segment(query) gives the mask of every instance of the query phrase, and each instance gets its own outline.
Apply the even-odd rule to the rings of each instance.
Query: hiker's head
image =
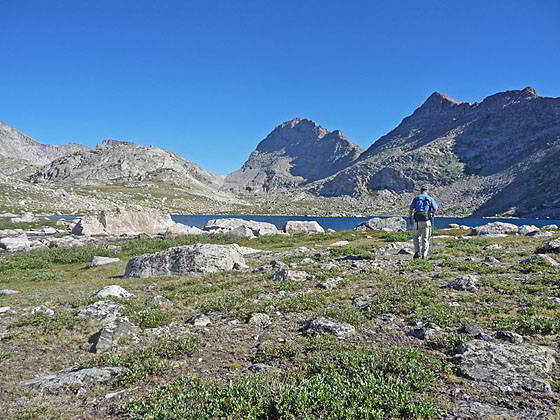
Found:
[[[420,192],[422,193],[426,193],[428,191],[428,187],[427,186],[423,186],[420,188]]]

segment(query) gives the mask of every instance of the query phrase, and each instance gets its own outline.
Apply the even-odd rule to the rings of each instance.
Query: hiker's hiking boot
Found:
[[[421,257],[419,253],[415,253],[413,257],[413,259],[417,259]]]

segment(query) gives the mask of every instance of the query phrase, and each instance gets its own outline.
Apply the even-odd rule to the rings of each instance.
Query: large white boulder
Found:
[[[498,222],[492,222],[481,226],[473,227],[473,233],[480,236],[498,234],[515,234],[519,233],[519,226],[510,223]]]
[[[97,215],[88,215],[81,218],[72,229],[72,234],[79,235],[88,235],[92,236],[101,235],[118,236],[122,235],[155,234],[163,234],[174,229],[179,230],[183,229],[177,223],[172,220],[170,214],[163,214],[152,210],[140,211],[130,211],[117,208],[118,209],[107,211],[103,211]]]
[[[533,225],[523,225],[519,227],[519,234],[528,236],[535,233],[540,231],[540,230],[537,226]]]
[[[318,222],[314,221],[288,221],[283,229],[287,233],[325,233],[324,229],[320,226]]]
[[[24,233],[16,237],[6,237],[0,239],[0,248],[4,249],[11,252],[16,251],[26,250],[30,248],[31,244],[27,237],[25,233]]]

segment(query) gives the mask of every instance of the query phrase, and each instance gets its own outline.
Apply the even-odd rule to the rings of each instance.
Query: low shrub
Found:
[[[420,397],[420,392],[433,388],[438,376],[443,370],[441,362],[434,362],[421,353],[406,349],[394,349],[380,355],[367,347],[354,350],[320,356],[299,373],[295,372],[281,376],[269,375],[251,375],[239,377],[226,382],[206,381],[190,376],[180,377],[169,384],[155,389],[151,394],[131,400],[121,406],[121,414],[134,419],[168,420],[191,419],[279,419],[377,419],[398,418],[421,419],[436,418],[439,414],[437,408]]]
[[[149,348],[141,348],[126,354],[104,354],[87,362],[82,363],[80,367],[85,368],[108,366],[118,366],[127,368],[127,372],[114,383],[115,386],[130,386],[144,380],[150,376],[161,374],[169,370],[173,367],[171,360],[187,355],[191,355],[200,348],[200,342],[195,336],[183,336],[163,339]]]

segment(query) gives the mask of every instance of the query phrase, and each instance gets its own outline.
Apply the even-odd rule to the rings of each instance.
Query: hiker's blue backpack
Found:
[[[425,195],[420,195],[416,197],[415,204],[415,209],[414,218],[417,222],[420,221],[427,221],[431,219],[431,201],[429,197]]]

